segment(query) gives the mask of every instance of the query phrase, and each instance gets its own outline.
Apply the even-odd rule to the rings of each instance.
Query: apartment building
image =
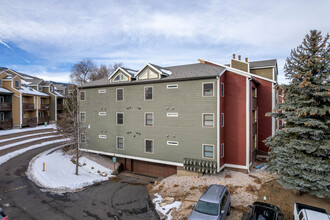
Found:
[[[21,73],[15,71],[1,66],[0,71],[0,129],[8,129],[13,127],[20,128],[26,126],[34,126],[57,120],[57,115],[63,111],[63,104],[65,96],[56,90],[53,83],[47,82],[41,79]]]
[[[209,61],[202,60],[198,63],[178,66],[162,67],[152,64],[147,64],[140,70],[135,70],[119,67],[109,78],[87,83],[80,87],[80,150],[115,157],[123,164],[125,170],[148,175],[165,177],[176,173],[178,169],[184,168],[193,171],[214,173],[220,171],[226,167],[248,171],[258,151],[267,153],[267,149],[261,141],[272,134],[275,121],[265,117],[264,112],[270,112],[276,100],[273,85],[277,83],[277,69],[276,60],[250,62],[232,58],[230,64],[224,65]]]

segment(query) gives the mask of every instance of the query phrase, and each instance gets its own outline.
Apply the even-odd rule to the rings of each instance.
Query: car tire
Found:
[[[231,205],[230,203],[227,211],[227,215],[228,217],[231,213]]]

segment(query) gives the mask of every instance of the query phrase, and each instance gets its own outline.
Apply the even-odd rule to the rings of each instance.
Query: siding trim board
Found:
[[[220,150],[220,125],[219,121],[220,109],[220,99],[219,92],[220,78],[222,77],[217,77],[217,104],[217,117],[216,121],[217,131],[217,154],[216,158],[217,162],[217,172],[219,172],[220,168],[220,160],[221,160],[219,156]]]
[[[82,151],[89,152],[99,154],[107,155],[110,156],[114,156],[124,158],[137,160],[149,162],[163,164],[176,166],[183,167],[183,163],[172,162],[170,161],[166,161],[154,159],[150,159],[142,157],[131,156],[127,155],[111,153],[101,151],[86,149],[80,148],[78,149]]]
[[[250,140],[251,136],[250,133],[250,125],[251,127],[250,118],[250,114],[251,112],[250,107],[251,103],[250,90],[251,90],[250,79],[246,78],[246,166],[249,173],[249,168],[250,150]]]

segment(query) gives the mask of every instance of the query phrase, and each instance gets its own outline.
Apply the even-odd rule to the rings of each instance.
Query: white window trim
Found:
[[[177,89],[178,88],[178,84],[168,84],[167,87],[167,89]],[[170,86],[174,86],[175,87],[170,87]]]
[[[210,128],[214,128],[215,126],[215,120],[214,113],[202,113],[202,127]],[[212,114],[213,120],[213,125],[211,126],[204,126],[204,115],[206,115],[207,114]]]
[[[106,116],[106,112],[99,112],[98,115],[101,116]]]
[[[121,136],[116,136],[116,149],[119,150],[124,150],[125,146],[125,138]],[[122,138],[123,140],[123,148],[122,149],[118,148],[118,138]]]
[[[150,154],[154,154],[154,139],[148,139],[144,139],[144,152]],[[146,142],[147,140],[150,141],[152,141],[152,152],[147,152],[146,149]]]
[[[152,112],[145,112],[144,117],[144,127],[154,127],[154,113]],[[146,124],[146,115],[148,114],[152,114],[152,125],[151,126],[147,125]]]
[[[224,83],[221,83],[220,91],[221,95],[221,97],[224,97],[225,92]]]
[[[125,117],[123,112],[116,112],[116,125],[120,125],[118,126],[124,125],[124,119]],[[118,114],[123,114],[123,124],[118,124]]]
[[[80,142],[82,143],[86,143],[86,134],[84,133],[80,133]],[[83,141],[81,141],[81,138],[83,134],[85,140]]]
[[[124,100],[124,88],[116,88],[116,102],[123,102]],[[118,100],[117,91],[118,90],[122,90],[123,92],[123,96],[122,94],[123,98],[122,100]]]
[[[178,141],[167,141],[167,145],[171,145],[171,146],[178,146],[179,145],[179,142]],[[172,144],[171,142],[173,142]],[[175,142],[175,143],[174,143]]]
[[[86,122],[87,116],[86,112],[80,112],[80,121],[82,122]],[[82,113],[85,114],[85,120],[81,120],[81,115]]]
[[[99,138],[102,139],[107,139],[107,136],[105,135],[99,135]]]
[[[202,158],[209,159],[214,159],[214,145],[212,144],[202,144]],[[204,157],[204,146],[212,146],[213,148],[213,157],[212,158],[210,157]]]
[[[86,92],[84,91],[80,91],[80,96],[79,100],[81,101],[85,101],[86,99]],[[84,93],[84,99],[81,99],[81,93]]]
[[[224,158],[224,143],[222,143],[221,146],[221,158]]]
[[[167,117],[178,117],[179,114],[174,112],[168,112],[167,115]]]
[[[214,82],[203,82],[202,85],[202,97],[210,97],[214,97]],[[204,96],[204,84],[212,84],[213,86],[212,96],[211,95],[209,96]]]
[[[224,127],[224,119],[225,121],[224,117],[224,113],[221,113],[220,120],[220,126],[223,127]],[[222,121],[222,119],[223,119],[223,120]]]
[[[144,88],[144,101],[153,101],[154,99],[154,91],[153,86],[146,86]],[[151,87],[152,89],[152,99],[146,99],[146,88],[150,88]]]
[[[100,94],[106,93],[106,89],[99,89],[98,92]]]

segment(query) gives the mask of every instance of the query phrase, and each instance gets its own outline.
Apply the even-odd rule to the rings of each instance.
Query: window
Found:
[[[118,74],[113,80],[115,82],[124,81],[128,81],[128,77],[127,76],[122,74]]]
[[[123,125],[124,123],[124,113],[117,113],[117,125]]]
[[[153,98],[153,87],[147,87],[143,88],[145,89],[145,100],[152,100]]]
[[[41,91],[42,91],[42,86],[38,86],[38,90]]]
[[[3,121],[4,121],[4,112],[0,112],[0,120]]]
[[[123,101],[124,99],[124,89],[120,88],[122,89],[116,89],[116,101]]]
[[[153,140],[145,140],[145,152],[148,153],[153,153]]]
[[[224,156],[224,143],[222,143],[221,146],[221,158],[225,157]]]
[[[224,127],[224,113],[221,113],[221,127]]]
[[[54,87],[52,85],[50,88],[50,92],[54,92]]]
[[[153,113],[145,113],[145,126],[153,126]]]
[[[214,145],[203,145],[203,157],[206,158],[212,158],[213,160],[214,156]]]
[[[0,78],[0,87],[2,84],[2,80]]]
[[[167,85],[167,89],[174,89],[178,88],[178,84],[174,84],[170,85]]]
[[[159,78],[159,75],[153,71],[149,69],[145,69],[139,76],[139,79],[155,79]]]
[[[203,83],[203,96],[211,96],[215,95],[213,93],[213,83]]]
[[[99,112],[99,114],[98,112],[99,116],[106,116],[106,112]]]
[[[106,139],[108,137],[105,135],[99,135],[99,138],[102,139]]]
[[[18,88],[19,86],[19,81],[15,80],[15,87]]]
[[[86,141],[86,137],[85,133],[81,133],[80,136],[80,142],[85,143]]]
[[[178,113],[174,113],[170,112],[172,113],[167,113],[167,117],[178,117]]]
[[[80,115],[81,122],[86,122],[86,113],[85,112],[81,112]]]
[[[221,83],[221,97],[224,97],[224,83]]]
[[[222,200],[221,199],[220,211],[224,210],[225,204],[226,204],[227,196],[228,195],[224,194]]]
[[[178,142],[176,141],[167,141],[167,145],[169,145],[178,146]]]
[[[80,99],[81,101],[85,101],[85,96],[86,98],[85,94],[84,90],[83,92],[82,90],[80,93]]]
[[[116,146],[117,149],[123,150],[124,148],[124,138],[122,137],[117,137]]]
[[[211,113],[207,113],[203,114],[203,127],[214,127],[214,115]]]
[[[106,93],[106,89],[101,89],[97,91],[99,92],[97,93]]]
[[[4,96],[0,96],[0,103],[4,103]]]

